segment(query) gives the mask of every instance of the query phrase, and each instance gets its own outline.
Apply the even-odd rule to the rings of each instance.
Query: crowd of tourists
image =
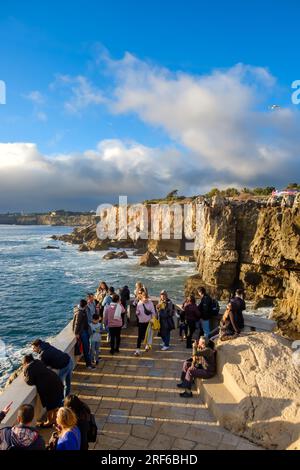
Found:
[[[244,328],[243,312],[246,308],[242,290],[238,289],[235,295],[228,303],[217,330],[213,328],[213,319],[219,317],[219,303],[209,295],[204,287],[200,287],[197,292],[200,301],[198,305],[194,295],[189,295],[179,309],[170,298],[166,290],[161,291],[158,301],[151,300],[146,286],[140,282],[136,282],[131,304],[135,310],[135,320],[137,328],[137,342],[134,356],[138,357],[147,352],[153,347],[153,338],[158,335],[161,339],[160,348],[164,353],[171,348],[171,333],[177,326],[180,339],[186,342],[186,348],[191,350],[191,355],[183,364],[181,375],[181,382],[176,385],[183,390],[179,396],[190,399],[193,395],[191,389],[196,378],[210,379],[216,374],[216,357],[215,338],[225,341],[236,338]],[[32,354],[25,355],[22,363],[24,380],[29,386],[35,386],[43,407],[46,411],[45,419],[39,422],[33,428],[34,408],[29,404],[24,404],[18,409],[17,422],[13,427],[6,427],[0,430],[0,450],[14,449],[87,450],[90,442],[95,442],[97,433],[95,420],[88,406],[75,395],[71,395],[71,381],[74,363],[70,355],[58,349],[49,343],[40,339],[35,339],[32,344]],[[72,329],[77,340],[75,354],[83,356],[87,369],[95,369],[99,363],[102,337],[109,343],[111,356],[120,353],[122,330],[126,328],[130,319],[128,308],[131,298],[128,286],[116,290],[102,281],[95,293],[89,293],[74,309]],[[37,429],[55,427],[49,443],[45,444]],[[0,414],[0,422],[4,419],[11,408],[9,404]]]

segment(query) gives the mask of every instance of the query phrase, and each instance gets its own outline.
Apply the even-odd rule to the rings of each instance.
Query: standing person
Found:
[[[17,419],[17,424],[12,427],[5,427],[0,430],[0,450],[8,450],[12,449],[21,450],[45,450],[45,443],[43,439],[32,425],[34,417],[34,409],[32,405],[28,404],[22,404],[18,410]]]
[[[82,343],[84,358],[86,363],[86,367],[90,369],[96,367],[92,365],[90,355],[89,332],[89,328],[87,310],[86,311],[87,305],[87,301],[81,298],[79,305],[74,309],[73,326],[72,324],[73,331],[77,339],[80,339]]]
[[[192,385],[195,378],[199,378],[208,379],[213,377],[216,372],[216,354],[214,350],[214,343],[206,337],[202,336],[197,343],[196,340],[193,345],[193,357],[184,362],[181,378],[182,382],[176,385],[180,388],[185,388],[184,392],[179,394],[183,398],[191,398],[193,395],[191,391]]]
[[[244,298],[244,293],[242,289],[237,289],[235,295],[230,301],[233,305],[233,311],[236,325],[239,330],[242,330],[244,327],[244,322],[243,311],[246,310],[246,306]]]
[[[112,302],[104,308],[104,322],[105,326],[109,328],[110,342],[110,354],[114,354],[115,352],[119,353],[120,342],[121,340],[122,318],[122,313],[124,312],[124,308],[120,302],[120,297],[115,293],[112,297]]]
[[[145,289],[141,289],[137,294],[140,299],[137,304],[136,313],[138,321],[138,331],[137,348],[134,354],[136,356],[141,356],[141,345],[145,337],[148,325],[151,320],[156,314],[155,309],[153,303],[149,298],[147,291]],[[147,351],[148,347],[146,346],[145,350]]]
[[[200,312],[200,316],[202,328],[206,337],[209,337],[210,331],[210,321],[212,317],[212,301],[211,297],[207,294],[206,290],[203,286],[198,289],[198,293],[200,298],[200,302],[198,306]],[[201,336],[201,331],[200,334]]]
[[[159,315],[160,325],[160,332],[162,339],[163,343],[160,345],[162,346],[161,350],[166,351],[170,348],[170,338],[171,330],[175,329],[174,321],[173,317],[175,309],[173,302],[168,298],[168,294],[164,289],[160,294],[160,300],[157,306],[157,311]]]
[[[137,304],[140,299],[140,292],[141,292],[145,291],[147,294],[148,296],[148,290],[144,284],[142,282],[138,281],[137,283],[136,281],[134,292],[135,299],[134,301],[134,305],[138,305]]]
[[[82,401],[75,395],[70,395],[64,399],[64,406],[69,408],[73,411],[76,416],[77,420],[77,427],[79,428],[81,436],[81,445],[80,450],[88,450],[89,445],[88,442],[88,436],[90,423],[91,413],[90,408]]]
[[[107,285],[104,281],[101,281],[96,292],[95,296],[98,301],[99,310],[99,314],[101,319],[103,318],[103,312],[104,308],[102,305],[102,303],[104,299],[108,293],[108,289],[109,289]]]
[[[103,309],[112,302],[112,298],[115,293],[115,291],[114,287],[110,286],[102,302],[102,305]],[[103,311],[104,313],[104,310]]]
[[[101,323],[100,322],[100,317],[98,314],[94,314],[92,320],[92,321],[89,325],[91,334],[90,339],[90,349],[91,361],[97,365],[99,364],[99,358],[100,360],[99,354],[101,342],[101,333],[103,332],[103,328]]]
[[[32,355],[25,355],[23,362],[23,371],[25,382],[31,386],[36,386],[42,405],[47,411],[47,421],[40,423],[40,427],[51,427],[55,422],[57,410],[60,407],[64,397],[64,388],[61,380],[55,372],[47,367],[42,361],[34,359]]]
[[[56,447],[56,451],[75,450],[80,450],[81,444],[81,436],[79,428],[77,426],[77,419],[75,413],[70,408],[66,407],[61,407],[58,411],[57,416],[57,420],[58,439]]]
[[[91,323],[92,321],[93,316],[96,312],[96,304],[94,296],[94,294],[90,293],[87,296],[86,301],[87,299],[87,307],[86,307],[88,319],[88,323]]]
[[[196,300],[194,295],[190,295],[187,299],[187,301],[184,306],[184,313],[187,330],[186,335],[186,348],[191,349],[192,347],[192,343],[193,335],[196,329],[196,323],[200,318],[200,313],[198,308],[196,304]]]
[[[128,303],[130,300],[130,291],[127,285],[125,285],[121,290],[120,294],[121,302],[126,312],[122,313],[122,326],[125,327],[126,327],[126,319]]]
[[[71,358],[68,354],[61,351],[53,346],[47,342],[45,342],[40,339],[36,339],[32,344],[33,351],[39,355],[38,359],[42,361],[47,367],[51,367],[53,369],[58,370],[58,375],[63,383],[64,385],[64,396],[66,396],[70,393],[71,387],[71,379],[74,366],[73,360]]]

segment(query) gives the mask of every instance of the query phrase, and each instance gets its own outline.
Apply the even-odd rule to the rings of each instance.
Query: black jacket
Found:
[[[54,409],[60,406],[62,402],[64,394],[64,388],[62,382],[56,373],[50,369],[46,367],[42,361],[38,360],[33,360],[24,370],[24,378],[26,383],[31,386],[35,385],[38,393],[40,397],[42,405],[48,410]]]
[[[75,307],[74,312],[73,323],[72,327],[75,335],[80,335],[84,331],[89,331],[88,318],[87,314],[86,309],[82,309],[79,307]]]
[[[199,306],[198,306],[200,313],[200,318],[204,320],[208,320],[212,318],[213,314],[212,309],[212,301],[211,297],[207,294],[205,294],[201,300]]]
[[[39,355],[39,359],[47,366],[59,370],[65,368],[69,364],[70,360],[70,356],[66,353],[63,352],[51,345],[47,342],[41,342],[40,347],[41,351]]]
[[[243,329],[244,327],[244,321],[243,312],[246,308],[245,300],[239,297],[234,297],[231,301],[234,318],[236,325],[239,329]]]
[[[172,329],[170,326],[173,316],[175,312],[175,308],[173,303],[169,298],[167,301],[166,308],[162,310],[161,309],[159,313],[160,327],[160,333],[162,337],[166,336],[171,330]]]

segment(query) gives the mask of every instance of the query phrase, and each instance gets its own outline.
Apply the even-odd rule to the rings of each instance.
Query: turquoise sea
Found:
[[[137,265],[138,258],[129,253],[129,259],[106,261],[102,259],[104,252],[79,253],[76,246],[69,245],[51,240],[52,235],[72,232],[72,227],[32,226],[12,226],[0,225],[0,341],[0,352],[0,386],[4,385],[11,372],[19,365],[23,354],[28,351],[29,343],[36,337],[47,338],[54,336],[63,328],[72,317],[73,306],[90,291],[94,291],[100,280],[104,280],[109,284],[117,288],[127,284],[132,291],[137,280],[144,282],[149,289],[151,295],[158,295],[161,289],[166,289],[174,300],[182,302],[183,288],[186,277],[195,273],[195,264],[174,260],[164,261],[158,268],[144,268]],[[48,244],[59,246],[60,250],[42,250]],[[5,354],[2,353],[5,345]]]

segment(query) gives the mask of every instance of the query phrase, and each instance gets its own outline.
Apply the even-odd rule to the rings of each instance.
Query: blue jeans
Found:
[[[205,336],[208,337],[210,332],[210,320],[205,320],[201,319],[201,322],[204,333]]]
[[[73,360],[70,357],[70,360],[68,364],[65,368],[61,369],[58,371],[58,375],[63,383],[64,385],[64,397],[68,396],[70,394],[71,388],[71,378],[74,366]]]
[[[82,344],[83,349],[83,353],[86,364],[86,366],[90,366],[91,365],[90,348],[89,335],[88,331],[84,330],[81,334],[80,337]]]
[[[165,346],[168,347],[169,347],[170,343],[170,336],[171,332],[169,331],[168,331],[165,336],[162,336],[162,340],[163,340]]]
[[[100,342],[97,342],[91,341],[90,352],[91,356],[91,360],[94,362],[98,362],[99,360]]]

